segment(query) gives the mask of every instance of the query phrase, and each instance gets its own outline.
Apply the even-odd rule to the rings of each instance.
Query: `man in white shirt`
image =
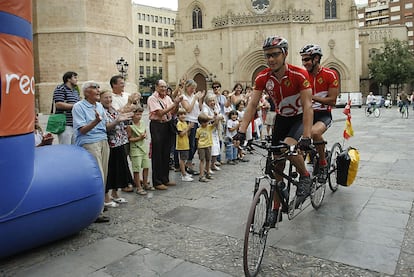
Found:
[[[112,107],[117,110],[118,110],[122,108],[126,105],[128,101],[129,93],[125,92],[124,90],[125,86],[125,82],[124,78],[120,75],[115,75],[110,79],[110,83],[112,90]]]

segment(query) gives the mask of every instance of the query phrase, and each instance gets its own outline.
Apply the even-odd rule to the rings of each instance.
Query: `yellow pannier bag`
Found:
[[[350,186],[354,181],[356,177],[358,170],[359,163],[360,157],[359,152],[356,148],[350,147],[341,153],[337,156],[337,183],[343,186]]]

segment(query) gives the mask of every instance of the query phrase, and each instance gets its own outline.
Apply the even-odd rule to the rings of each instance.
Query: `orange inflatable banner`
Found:
[[[25,6],[29,5],[31,8],[31,0],[26,0],[12,1],[0,0],[0,106],[0,137],[25,134],[33,132],[34,128],[34,98],[35,90],[32,37],[32,21],[31,14],[27,12],[32,9],[21,9],[20,5]],[[10,2],[18,2],[18,5],[11,5]]]

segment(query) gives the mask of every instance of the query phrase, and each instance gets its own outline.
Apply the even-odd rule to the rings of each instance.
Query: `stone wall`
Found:
[[[95,1],[79,0],[56,1],[50,0],[33,0],[33,24],[36,94],[36,104],[41,113],[49,113],[54,88],[61,83],[63,74],[67,71],[74,71],[78,73],[79,85],[88,80],[95,80],[104,87],[109,88],[109,78],[118,73],[115,63],[121,56],[130,63],[128,75],[135,76],[132,30],[132,6],[129,0],[112,1],[108,0]],[[127,91],[132,92],[138,90],[133,77],[127,81]]]

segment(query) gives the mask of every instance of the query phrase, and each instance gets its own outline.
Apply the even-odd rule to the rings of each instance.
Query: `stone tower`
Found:
[[[102,88],[110,88],[109,83],[110,77],[118,73],[115,63],[122,56],[130,65],[128,71],[127,86],[126,90],[134,93],[137,89],[135,77],[133,44],[132,5],[130,0],[68,0],[64,1],[46,0],[33,0],[33,38],[35,77],[36,83],[36,103],[42,113],[49,113],[52,101],[52,94],[56,85],[62,82],[62,76],[67,71],[74,71],[78,73],[79,85],[88,80],[94,80],[100,83]]]

